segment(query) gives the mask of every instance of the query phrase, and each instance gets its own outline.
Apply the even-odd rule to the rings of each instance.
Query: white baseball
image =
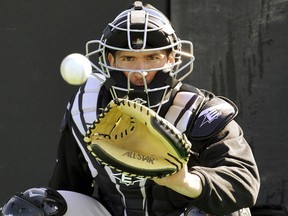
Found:
[[[73,53],[65,57],[62,62],[60,68],[61,75],[62,77],[68,84],[73,85],[80,85],[84,83],[92,72],[92,67],[90,62],[87,57],[81,54],[77,53]]]

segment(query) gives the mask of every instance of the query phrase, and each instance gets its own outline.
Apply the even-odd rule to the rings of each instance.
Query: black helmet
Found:
[[[176,36],[174,28],[170,22],[164,14],[149,4],[144,6],[139,0],[133,4],[133,6],[121,13],[104,29],[102,41],[103,40],[107,41],[105,43],[113,49],[122,48],[127,48],[130,50],[138,50],[150,48],[155,48],[164,47],[164,49],[173,47],[173,46],[177,47],[178,38]]]
[[[150,5],[143,5],[141,1],[137,1],[130,7],[122,12],[110,23],[106,27],[100,40],[93,40],[86,43],[86,56],[89,58],[96,73],[94,75],[102,81],[106,80],[105,85],[110,91],[113,98],[127,96],[130,100],[132,94],[134,98],[138,97],[144,100],[149,108],[159,107],[166,102],[171,89],[177,81],[181,81],[192,72],[194,59],[193,52],[193,44],[189,41],[180,40],[176,35],[174,28],[167,17],[157,9]],[[174,58],[174,62],[167,64],[160,68],[155,68],[145,69],[145,71],[119,68],[110,66],[107,57],[108,53],[112,53],[118,51],[130,51],[134,52],[155,51],[157,50],[167,50]],[[115,72],[124,70],[133,73],[139,73],[155,71],[160,71],[163,73],[157,73],[158,79],[156,85],[153,79],[150,86],[144,84],[141,88],[130,85],[129,77],[124,77],[119,73],[111,73],[111,71]],[[112,76],[116,74],[117,78]]]
[[[64,199],[58,192],[52,189],[48,188],[32,188],[20,193],[15,193],[14,196],[7,201],[0,210],[2,216],[42,216],[63,216],[67,209],[66,201]]]

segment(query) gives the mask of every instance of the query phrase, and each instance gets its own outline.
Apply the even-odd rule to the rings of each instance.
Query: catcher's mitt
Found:
[[[150,178],[160,178],[170,175],[179,171],[188,160],[190,153],[191,144],[187,139],[185,135],[180,132],[170,123],[166,120],[162,118],[154,111],[136,102],[124,99],[118,99],[110,102],[103,112],[101,113],[88,131],[84,139],[88,144],[88,148],[96,159],[101,163],[119,171],[123,172],[131,176],[136,176]]]

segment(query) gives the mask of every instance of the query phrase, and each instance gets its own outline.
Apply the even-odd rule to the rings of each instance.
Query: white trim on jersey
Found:
[[[97,116],[97,105],[99,93],[103,83],[100,80],[93,76],[90,76],[85,85],[79,89],[75,97],[74,103],[73,103],[71,108],[71,112],[73,119],[82,135],[84,136],[86,133],[89,126],[96,120]]]
[[[94,76],[90,76],[85,85],[79,89],[73,102],[71,105],[71,114],[74,122],[77,128],[72,128],[73,134],[84,156],[84,157],[88,164],[91,173],[93,177],[96,177],[98,173],[94,167],[92,162],[87,152],[88,150],[83,147],[87,145],[86,144],[83,139],[83,136],[86,134],[87,130],[97,118],[97,110],[98,98],[100,90],[103,84],[101,81]]]

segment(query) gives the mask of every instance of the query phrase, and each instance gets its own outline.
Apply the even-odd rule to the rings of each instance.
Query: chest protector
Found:
[[[70,111],[70,118],[69,125],[74,136],[87,162],[92,175],[100,188],[100,197],[108,209],[113,212],[116,208],[115,214],[126,211],[127,215],[142,215],[143,209],[155,212],[160,209],[157,205],[157,198],[154,197],[153,204],[151,202],[152,199],[151,194],[155,184],[151,180],[133,178],[125,176],[99,164],[87,149],[83,137],[89,127],[97,117],[98,110],[103,104],[99,102],[102,97],[98,97],[104,84],[96,78],[91,76],[85,85],[81,86],[76,94],[74,99],[68,106],[68,114]],[[237,108],[233,103],[222,97],[216,97],[212,94],[198,89],[189,85],[182,85],[174,94],[174,95],[165,106],[164,111],[160,115],[164,117],[178,128],[181,132],[186,134],[191,141],[197,139],[205,139],[214,135],[225,127],[234,117],[237,113]],[[173,203],[173,197],[163,197],[158,200],[165,200],[170,203]]]

